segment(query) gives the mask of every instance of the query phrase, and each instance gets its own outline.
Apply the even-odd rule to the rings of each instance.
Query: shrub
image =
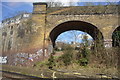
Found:
[[[61,57],[62,60],[65,65],[66,66],[70,64],[72,60],[72,53],[69,53],[69,51],[66,51]]]
[[[112,39],[113,37],[113,46],[116,47],[120,47],[120,31],[115,31],[113,34]]]
[[[88,48],[89,44],[88,46],[88,37],[85,33],[85,35],[83,35],[82,43],[83,42],[81,45],[81,48],[77,54],[77,58],[78,62],[81,66],[86,66],[88,63],[88,57],[90,53],[90,50]]]
[[[71,63],[73,55],[73,48],[69,45],[70,46],[66,46],[64,49],[66,50],[62,51],[65,53],[61,56],[61,59],[66,67],[68,65]]]
[[[49,69],[50,69],[54,68],[52,67],[55,66],[55,62],[53,54],[51,54],[48,60],[48,64],[47,64]]]
[[[86,66],[88,63],[88,59],[86,58],[82,58],[78,60],[78,63],[82,66]]]
[[[81,50],[81,53],[82,57],[87,58],[90,52],[88,48],[87,50],[87,47],[84,46]]]

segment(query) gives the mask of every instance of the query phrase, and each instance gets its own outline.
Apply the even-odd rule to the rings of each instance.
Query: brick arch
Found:
[[[116,31],[117,28],[120,27],[120,25],[117,25],[113,27],[113,30],[112,28],[110,35],[111,33],[111,39],[112,37],[112,33],[113,35],[114,31]]]
[[[85,32],[86,32],[93,37],[94,40],[97,40],[97,36],[100,35],[102,39],[103,42],[104,39],[102,33],[96,26],[90,23],[78,20],[73,20],[71,21],[67,21],[60,24],[54,27],[51,31],[49,35],[50,38],[53,45],[54,46],[55,45],[55,41],[60,34],[66,31],[73,30],[79,30]]]
[[[48,32],[50,32],[55,28],[53,27],[57,26],[62,23],[69,21],[81,21],[93,24],[95,26],[101,31],[99,32],[102,32],[98,25],[97,25],[95,21],[83,18],[80,18],[80,15],[73,15],[75,16],[72,15],[70,16],[69,16],[59,19],[55,19],[56,21],[54,23],[50,24],[48,22],[48,26],[52,27],[50,28],[52,29]],[[91,15],[86,15],[88,17]],[[54,16],[54,17],[58,17],[56,16]],[[63,17],[62,15],[61,17]],[[104,35],[103,34],[103,36],[104,36]],[[52,17],[53,17],[53,16],[52,16]]]

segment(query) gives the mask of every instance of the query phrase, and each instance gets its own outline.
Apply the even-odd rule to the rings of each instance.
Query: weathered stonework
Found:
[[[49,45],[54,43],[55,40],[58,35],[63,32],[71,29],[75,29],[83,31],[85,31],[90,34],[90,35],[96,39],[98,38],[96,36],[100,33],[101,37],[102,35],[102,40],[103,40],[106,47],[111,47],[112,45],[112,34],[117,27],[119,27],[118,20],[118,10],[117,5],[105,6],[88,6],[70,7],[55,7],[49,8],[46,3],[34,3],[33,6],[33,12],[30,19],[26,19],[21,19],[19,23],[11,23],[7,25],[4,25],[4,27],[0,29],[0,46],[1,44],[0,49],[1,53],[4,53],[10,51],[16,52],[21,51],[27,51],[39,49],[48,48]],[[29,22],[27,25],[26,22]],[[73,26],[74,28],[70,27]],[[78,26],[79,28],[75,27]],[[30,20],[32,21],[30,22],[29,20]]]
[[[26,27],[27,23],[26,23],[29,18],[25,18],[18,20],[21,22],[14,21],[16,22],[11,22],[7,23],[5,22],[7,21],[3,22],[3,26],[0,30],[1,30],[0,33],[1,33],[0,38],[0,45],[1,43],[0,49],[1,53],[5,53],[10,51],[14,52],[19,51],[24,49],[25,47],[24,43],[29,43],[30,39],[26,40],[30,35],[28,34],[30,34],[29,31],[31,31],[27,29],[29,29],[27,25]],[[17,19],[19,18],[13,18],[13,20]],[[10,19],[9,21],[11,21]],[[27,45],[26,46],[27,48]]]
[[[101,41],[103,41],[105,47],[107,48],[112,47],[112,35],[115,30],[120,27],[120,25],[118,22],[119,16],[118,7],[117,5],[101,6],[89,6],[69,7],[55,7],[49,8],[46,3],[34,3],[33,6],[33,13],[29,15],[27,14],[24,15],[24,14],[11,18],[4,20],[1,26],[3,26],[4,27],[0,28],[0,52],[2,55],[3,58],[7,58],[7,63],[11,65],[24,65],[31,66],[31,63],[36,63],[34,62],[42,60],[53,52],[52,51],[52,50],[55,44],[55,41],[59,34],[60,34],[65,31],[72,30],[79,30],[85,32],[86,32],[91,35],[94,39],[96,41],[100,37]],[[118,56],[120,56],[119,51],[118,49]],[[120,74],[120,69],[118,65],[119,70],[118,68]],[[1,55],[0,53],[0,57],[1,57]]]

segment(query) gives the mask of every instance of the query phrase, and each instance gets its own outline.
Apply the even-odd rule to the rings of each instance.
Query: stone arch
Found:
[[[115,47],[120,47],[120,26],[119,26],[115,29],[114,30],[112,33],[112,46]],[[119,31],[119,32],[118,33],[118,31]],[[117,37],[117,35],[118,35],[118,36]]]
[[[103,37],[102,32],[94,25],[90,23],[82,21],[77,20],[73,20],[71,21],[67,21],[60,24],[53,28],[50,33],[49,36],[51,40],[53,47],[55,46],[55,41],[60,34],[66,31],[73,30],[78,30],[88,33],[90,36],[91,34],[91,37],[95,40],[97,40],[98,35],[100,35],[102,39],[102,42],[104,40]]]
[[[117,28],[120,27],[118,24],[114,26],[111,31],[110,34],[111,39],[112,39],[112,35]]]
[[[50,23],[47,24],[47,26],[51,26],[52,29],[51,30],[50,32],[53,30],[54,27],[58,26],[60,24],[68,21],[83,21],[83,22],[87,22],[95,26],[100,30],[100,32],[103,32],[101,31],[101,28],[99,28],[100,25],[98,25],[96,24],[96,21],[93,20],[91,19],[90,18],[92,18],[91,15],[84,15],[84,17],[83,17],[83,15],[82,16],[81,15],[66,15],[65,17],[64,15],[60,16],[61,17],[59,20],[58,15],[51,15],[49,17],[52,17],[50,20],[50,21],[48,20]],[[51,22],[51,19],[52,19],[52,22]],[[57,17],[58,19],[56,19]],[[86,18],[83,18],[86,17]],[[55,21],[54,21],[55,18]],[[104,37],[104,34],[103,37]],[[54,18],[53,17],[54,17]],[[89,17],[90,17],[90,18]],[[89,19],[88,18],[89,18]]]

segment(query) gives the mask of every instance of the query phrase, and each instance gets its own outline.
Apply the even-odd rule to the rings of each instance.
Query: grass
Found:
[[[13,72],[22,74],[31,76],[42,77],[41,74],[44,74],[44,77],[42,78],[51,78],[51,77],[53,74],[53,72],[56,72],[57,77],[62,78],[70,77],[74,77],[76,76],[71,76],[69,73],[69,75],[58,72],[54,71],[55,70],[50,70],[46,68],[44,68],[40,69],[31,67],[30,69],[30,67],[26,67],[14,66],[6,65],[2,65],[3,68],[1,69],[4,71]]]
[[[53,70],[49,70],[47,65],[48,61],[46,60],[41,62],[41,61],[36,62],[33,67],[14,66],[6,65],[2,65],[3,69],[4,70],[17,72],[28,75],[32,75],[41,76],[41,73],[43,73],[47,76],[44,77],[50,77],[54,71],[55,70],[61,70],[64,71],[64,74],[60,74],[64,76],[65,75],[72,75],[70,74],[74,75],[79,74],[88,76],[92,76],[96,77],[96,74],[105,73],[103,74],[114,76],[118,76],[118,70],[117,68],[113,66],[107,67],[106,64],[101,64],[98,62],[99,60],[96,56],[96,59],[93,55],[90,59],[91,59],[90,63],[86,66],[81,66],[78,64],[77,63],[74,59],[72,60],[71,64],[70,64],[66,66],[64,64],[60,59],[60,56],[54,56],[55,61],[56,65],[53,69],[55,69]],[[111,50],[110,52],[112,52]],[[103,58],[102,60],[104,60]],[[58,73],[59,75],[59,72]]]
[[[90,64],[87,66],[81,66],[76,63],[73,63],[67,66],[63,66],[65,65],[61,63],[61,65],[62,64],[61,66],[57,66],[60,64],[59,61],[57,64],[56,62],[56,66],[52,69],[65,71],[65,74],[69,74],[73,73],[71,74],[76,73],[80,73],[82,75],[92,76],[96,76],[96,74],[104,73],[104,74],[113,76],[117,76],[118,75],[118,71],[117,68],[113,67],[108,67],[110,68],[106,67],[101,67],[104,65],[96,64],[93,65],[99,65],[99,67],[93,66],[91,67],[92,64]],[[42,61],[44,62],[40,62],[36,63],[39,64],[36,66],[39,66],[35,68],[39,69],[40,68],[43,69],[41,68],[46,69],[49,67],[47,66],[46,65],[47,61]],[[55,59],[59,58],[60,57],[56,57]],[[42,64],[42,68],[41,66]]]
[[[43,72],[45,76],[43,77],[48,78],[48,77],[50,78],[52,76],[53,72],[56,72],[56,75],[63,78],[64,77],[68,77],[68,76],[72,77],[85,75],[86,76],[98,77],[100,76],[95,74],[99,74],[102,73],[104,74],[113,76],[117,76],[117,69],[115,68],[107,68],[109,69],[105,68],[95,68],[87,66],[85,67],[74,64],[72,64],[68,66],[66,67],[67,66],[63,66],[59,68],[53,68],[56,70],[60,70],[64,71],[64,73],[62,72],[58,72],[53,70],[49,70],[46,65],[46,67],[33,67],[35,68],[31,67],[22,67],[16,66],[2,65],[4,71],[7,71],[14,72],[22,74],[31,76],[42,77],[41,75]],[[45,62],[39,63],[41,62],[36,63],[39,65],[43,65],[44,64],[45,66]]]
[[[3,71],[16,72],[16,73],[24,74],[24,75],[29,75],[32,76],[35,75],[36,77],[40,77],[40,75],[39,74],[41,74],[39,72],[38,73],[37,70],[29,67],[11,66],[10,65],[2,65],[2,69]],[[36,73],[37,72],[37,73]]]

